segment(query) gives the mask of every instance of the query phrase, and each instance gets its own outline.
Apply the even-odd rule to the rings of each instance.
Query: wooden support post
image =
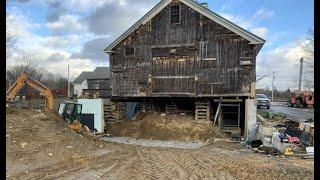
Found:
[[[220,112],[220,105],[221,107],[220,103],[219,103],[215,116],[213,126],[215,125],[217,119]]]

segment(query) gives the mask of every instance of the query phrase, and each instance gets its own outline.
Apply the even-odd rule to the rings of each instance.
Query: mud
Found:
[[[218,134],[218,129],[213,127],[209,122],[201,122],[194,121],[194,116],[170,115],[162,116],[159,114],[147,114],[145,117],[137,120],[125,121],[109,125],[107,129],[107,133],[113,136],[129,137],[141,139],[169,140],[190,141],[195,141],[199,140],[203,141],[207,141],[215,137],[223,137],[223,134]]]
[[[22,111],[11,113],[6,115],[6,127],[7,131],[6,152],[6,175],[7,179],[314,179],[314,164],[313,160],[304,160],[294,157],[268,157],[262,154],[255,154],[250,150],[239,144],[233,143],[221,143],[209,144],[198,149],[189,150],[181,149],[149,147],[144,147],[132,145],[125,145],[97,140],[77,133],[71,130],[67,129],[65,124],[54,115],[50,115],[46,114],[46,118],[34,118],[38,113],[33,111],[21,110]],[[22,149],[21,143],[28,143]]]

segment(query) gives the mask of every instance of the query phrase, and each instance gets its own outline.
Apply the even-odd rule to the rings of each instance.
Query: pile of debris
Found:
[[[299,123],[295,122],[288,119],[281,120],[276,123],[268,121],[264,118],[259,115],[257,119],[261,121],[257,124],[257,128],[253,140],[250,144],[252,149],[256,152],[278,155],[280,154],[288,156],[291,155],[300,156],[303,158],[313,158],[314,132],[314,123],[305,123],[307,122]]]

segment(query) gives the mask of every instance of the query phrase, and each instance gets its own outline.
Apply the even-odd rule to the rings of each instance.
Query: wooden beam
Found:
[[[155,76],[151,78],[155,79],[187,79],[194,78],[194,76]]]
[[[221,107],[220,103],[219,103],[215,116],[213,126],[215,125],[218,115],[220,111],[220,105]]]
[[[214,102],[243,102],[243,100],[241,99],[215,99]]]

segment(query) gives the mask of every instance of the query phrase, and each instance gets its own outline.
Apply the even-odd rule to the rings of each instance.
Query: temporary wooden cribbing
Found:
[[[108,123],[112,123],[124,120],[125,109],[125,105],[124,103],[116,102],[108,102],[108,103],[104,105],[104,114],[105,122]]]
[[[146,102],[146,101],[142,103],[141,103],[139,107],[139,111],[141,112],[145,112],[143,113],[148,112],[152,112],[153,110],[153,104],[150,102]]]
[[[195,120],[200,121],[210,121],[210,102],[208,101],[204,102],[196,102],[195,105]]]
[[[166,104],[166,112],[169,114],[173,114],[177,111],[177,107],[176,104]]]

